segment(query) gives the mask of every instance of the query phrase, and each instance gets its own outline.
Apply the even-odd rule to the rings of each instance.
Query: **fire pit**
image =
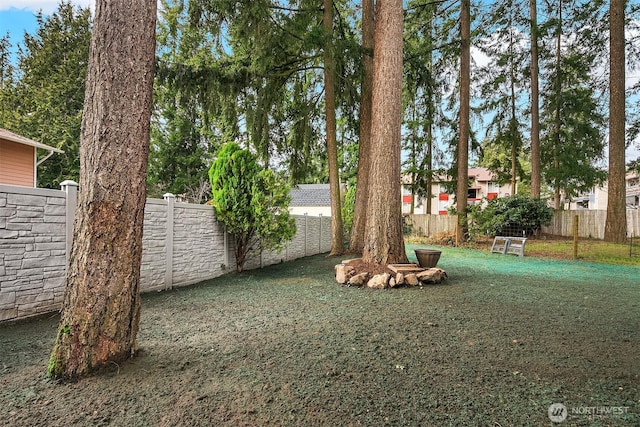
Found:
[[[414,251],[416,255],[419,265],[424,268],[435,268],[439,260],[441,254],[441,250],[421,249],[415,249]]]

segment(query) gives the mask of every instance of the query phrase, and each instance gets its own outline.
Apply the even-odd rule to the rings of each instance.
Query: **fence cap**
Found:
[[[74,187],[78,187],[79,185],[79,184],[72,180],[66,180],[60,183],[61,188],[62,187],[69,187],[73,186]]]
[[[174,194],[170,193],[165,193],[163,196],[164,199],[173,198],[177,197]]]

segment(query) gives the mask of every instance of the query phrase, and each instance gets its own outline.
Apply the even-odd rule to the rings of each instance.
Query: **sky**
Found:
[[[23,36],[25,32],[32,34],[37,30],[37,23],[35,15],[38,10],[42,11],[44,15],[52,13],[56,8],[60,0],[0,0],[0,37],[9,33],[13,52],[17,52],[18,44],[22,42]],[[635,159],[640,157],[640,147],[632,146],[627,151],[627,161]],[[94,8],[95,0],[72,0],[73,4],[78,6]]]

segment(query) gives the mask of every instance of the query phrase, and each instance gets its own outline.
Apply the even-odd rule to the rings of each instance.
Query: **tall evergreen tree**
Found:
[[[195,67],[213,63],[216,41],[211,39],[209,31],[201,26],[189,25],[188,11],[184,4],[162,0],[159,16],[157,38],[158,42],[157,55],[162,66],[155,79],[154,86],[154,108],[152,119],[148,180],[148,194],[158,197],[168,191],[194,203],[205,202],[210,193],[207,171],[215,153],[225,139],[231,139],[237,133],[233,126],[226,127],[213,119],[209,108],[211,87],[199,84],[205,80],[200,76],[189,75],[199,78],[186,84],[177,84],[178,77],[168,72],[169,67],[180,67],[181,72],[186,72],[187,67]]]
[[[531,99],[531,130],[530,135],[531,171],[531,196],[537,198],[541,196],[540,145],[540,123],[539,100],[539,73],[538,56],[539,58],[538,39],[537,0],[530,0],[530,4],[529,8],[530,14],[530,51],[531,59],[530,63]]]
[[[625,0],[611,0],[609,9],[610,47],[610,75],[609,122],[609,161],[607,213],[604,240],[616,243],[624,243],[626,239],[627,226],[626,217],[625,142],[625,25]]]
[[[582,4],[582,8],[568,8],[562,0],[547,4],[546,14],[553,18],[546,23],[547,41],[553,41],[554,54],[546,57],[545,66],[546,74],[545,95],[541,117],[541,149],[542,175],[548,185],[554,189],[554,208],[561,209],[561,194],[568,200],[580,193],[587,192],[605,180],[607,174],[596,164],[603,158],[604,142],[604,118],[597,91],[591,71],[596,66],[598,57],[601,53],[603,40],[598,32],[593,31],[599,9],[596,4]],[[564,32],[571,32],[571,37],[566,36]],[[567,16],[570,11],[573,15]]]
[[[139,281],[142,252],[142,234],[145,200],[145,181],[147,165],[155,51],[156,0],[97,0],[95,24],[92,38],[82,128],[80,189],[73,242],[67,274],[67,285],[57,337],[49,362],[48,373],[53,378],[71,379],[85,375],[112,362],[116,363],[132,356],[136,350],[136,339],[140,315]]]
[[[372,102],[372,118],[371,161],[369,175],[369,195],[367,210],[371,214],[367,221],[365,242],[362,260],[367,263],[381,265],[406,262],[407,258],[403,239],[402,212],[400,194],[400,166],[402,106],[403,20],[402,0],[377,0],[375,18],[376,24],[374,36],[374,65]]]
[[[509,154],[506,158],[509,163],[484,163],[498,175],[500,181],[511,181],[511,194],[516,194],[516,182],[524,178],[521,157],[524,143],[523,138],[523,114],[521,106],[526,104],[526,80],[520,70],[525,68],[527,53],[524,49],[525,43],[525,35],[522,31],[525,13],[522,2],[510,1],[495,3],[487,18],[487,24],[482,27],[492,29],[489,34],[485,34],[481,48],[491,61],[483,69],[483,83],[481,89],[482,104],[480,109],[486,114],[493,114],[487,129],[488,144]]]
[[[14,89],[14,67],[11,60],[11,44],[9,35],[8,33],[0,38],[0,127],[8,128],[12,119],[14,108],[13,104],[17,98],[11,94]]]
[[[371,139],[373,72],[374,22],[374,0],[362,0],[362,59],[363,69],[360,98],[360,116],[357,169],[357,184],[352,227],[349,246],[350,251],[356,253],[363,253],[366,224],[369,183],[368,183],[371,158]]]
[[[340,255],[344,250],[340,181],[338,163],[338,151],[336,133],[335,65],[333,47],[333,0],[323,0],[323,25],[325,32],[324,57],[324,82],[325,104],[325,123],[328,159],[328,168],[329,178],[332,222],[331,241],[331,255]]]
[[[432,187],[435,165],[441,162],[443,156],[435,137],[442,125],[442,109],[444,86],[443,81],[446,68],[441,66],[443,54],[437,50],[441,41],[438,31],[441,21],[441,3],[425,3],[411,0],[408,4],[405,25],[405,46],[404,50],[405,64],[404,102],[405,106],[405,126],[408,131],[403,149],[408,153],[404,171],[409,176],[411,181],[408,186],[413,196],[417,195],[425,199],[427,213],[432,211]]]
[[[460,58],[460,93],[459,116],[459,137],[457,151],[457,173],[456,206],[458,217],[457,223],[456,244],[460,245],[467,235],[468,231],[467,203],[468,191],[468,164],[470,129],[470,67],[471,19],[470,0],[461,0],[460,5],[461,9],[460,30],[461,39],[460,43],[461,47]]]

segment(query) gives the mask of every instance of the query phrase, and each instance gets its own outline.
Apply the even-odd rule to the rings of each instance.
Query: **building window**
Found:
[[[576,202],[577,209],[589,209],[589,200],[587,199],[585,200],[581,200]]]

